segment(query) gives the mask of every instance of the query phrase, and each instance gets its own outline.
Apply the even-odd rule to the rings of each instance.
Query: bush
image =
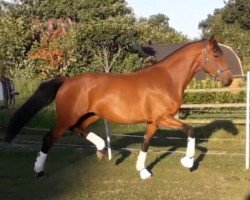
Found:
[[[196,104],[215,103],[241,103],[245,102],[246,95],[246,91],[242,91],[238,92],[213,92],[205,93],[207,92],[199,93],[194,93],[188,92],[184,94],[184,96],[183,103],[187,104],[188,103]],[[203,89],[218,88],[222,88],[222,85],[218,82],[211,80],[212,79],[199,80],[193,79],[190,83],[188,87],[190,89]],[[243,79],[241,86],[244,86],[245,83]]]

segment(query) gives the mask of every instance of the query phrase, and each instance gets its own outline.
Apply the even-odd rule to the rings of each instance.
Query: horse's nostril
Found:
[[[230,86],[233,80],[230,78],[228,79],[222,79],[222,84],[225,86]]]

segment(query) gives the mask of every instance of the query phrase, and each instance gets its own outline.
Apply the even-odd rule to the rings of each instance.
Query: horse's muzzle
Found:
[[[221,78],[220,80],[223,85],[223,86],[227,86],[231,85],[231,84],[233,80],[232,78]]]

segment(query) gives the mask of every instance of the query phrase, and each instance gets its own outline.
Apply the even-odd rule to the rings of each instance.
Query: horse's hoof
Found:
[[[194,157],[191,158],[187,157],[183,157],[181,160],[181,164],[185,167],[190,169],[191,168],[193,167],[194,161]]]
[[[140,171],[140,176],[142,180],[145,180],[151,178],[152,174],[145,168]]]
[[[37,173],[37,178],[41,178],[45,176],[45,175],[44,171],[40,171],[42,172]]]
[[[101,160],[102,160],[106,152],[104,148],[103,150],[97,150],[96,153],[98,159]]]

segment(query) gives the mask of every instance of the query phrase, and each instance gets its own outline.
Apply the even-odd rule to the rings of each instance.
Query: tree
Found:
[[[64,20],[62,19],[52,19],[54,20],[49,20],[43,28],[40,27],[44,24],[39,20],[34,20],[34,25],[41,28],[40,31],[41,31],[38,39],[39,41],[34,44],[32,49],[29,53],[29,60],[33,61],[34,69],[38,74],[44,78],[52,77],[60,75],[66,75],[68,70],[72,67],[74,62],[76,62],[76,45],[77,47],[76,40],[76,24],[69,19]]]
[[[50,0],[21,0],[14,3],[7,2],[3,2],[4,9],[3,13],[8,13],[14,18],[25,18],[29,19],[30,28],[33,35],[32,46],[28,59],[34,67],[36,73],[42,74],[43,78],[58,75],[71,75],[77,73],[81,73],[84,71],[97,70],[98,66],[91,66],[100,63],[100,55],[111,58],[109,69],[113,69],[119,58],[121,60],[127,56],[122,52],[129,43],[133,43],[133,39],[136,34],[133,28],[134,18],[130,15],[131,11],[128,7],[125,0],[109,0],[105,1],[95,0],[91,1],[83,0],[70,1],[62,0],[48,1]],[[69,19],[76,24],[61,35],[57,35],[58,30],[61,33],[60,22],[65,19]],[[48,22],[54,21],[55,25],[60,27],[53,30],[48,30]]]
[[[5,58],[4,48],[11,48],[11,59],[19,57],[18,65],[31,69],[34,75],[39,75],[45,78],[61,75],[73,75],[89,71],[124,72],[130,72],[136,70],[141,67],[141,60],[136,53],[131,52],[129,46],[135,44],[145,44],[150,40],[155,44],[162,44],[186,42],[187,38],[170,27],[168,23],[169,18],[162,14],[156,14],[143,21],[137,21],[132,13],[125,0],[109,0],[105,1],[95,0],[77,0],[73,1],[59,0],[18,0],[10,2],[5,2],[0,0],[0,10],[1,20],[6,18],[11,18],[10,22],[2,22],[1,27],[4,27],[2,37],[0,34],[0,43],[4,44],[0,52]],[[11,37],[8,36],[8,32],[11,32]],[[71,22],[72,24],[65,22],[65,20]],[[11,41],[12,37],[17,39]],[[13,45],[19,47],[14,49]]]
[[[148,18],[149,19],[143,18],[139,19],[136,25],[139,32],[139,37],[140,35],[138,42],[140,44],[148,44],[149,42],[153,44],[161,44],[163,45],[177,43],[183,43],[188,41],[187,37],[180,33],[176,31],[168,25],[169,18],[165,15],[161,14],[156,14],[158,15],[153,15]]]
[[[35,16],[46,21],[52,18],[69,18],[73,21],[78,22],[86,22],[86,20],[103,20],[107,19],[111,17],[121,16],[125,16],[131,13],[131,10],[127,6],[126,0],[107,0],[103,1],[99,0],[76,0],[72,1],[64,0],[16,0],[17,3],[5,3],[5,7],[6,7],[13,13],[17,16]]]
[[[28,24],[25,18],[16,18],[9,15],[2,15],[0,19],[0,59],[3,64],[8,67],[23,67],[22,64],[23,60],[25,60],[27,53],[31,47],[32,33]]]
[[[241,28],[245,30],[250,30],[250,1],[248,0],[229,0],[222,11],[222,20],[229,24],[238,24],[240,27]]]
[[[85,65],[89,68],[84,70],[90,70],[89,66],[92,66],[91,70],[97,70],[96,67],[102,66],[101,70],[106,72],[115,71],[123,71],[118,67],[124,65],[117,65],[126,58],[129,45],[136,43],[138,39],[139,35],[134,24],[134,19],[130,17],[116,17],[114,18],[110,18],[106,20],[100,21],[92,21],[88,23],[80,25],[77,40],[79,41],[76,43],[80,44],[79,48],[79,55],[85,55]]]
[[[169,17],[166,16],[166,15],[159,13],[160,14],[152,15],[150,16],[147,21],[148,21],[148,23],[155,27],[161,28],[165,29],[163,28],[169,29]]]
[[[224,8],[215,10],[213,15],[208,15],[207,19],[204,20],[199,23],[199,28],[202,29],[203,37],[207,37],[214,34],[220,37],[221,43],[231,46],[236,52],[244,62],[248,62],[250,59],[250,32],[245,25],[241,24],[239,21],[241,18],[241,16],[245,16],[248,12],[244,10],[238,9],[231,5],[235,5],[241,3],[245,3],[247,6],[249,1],[237,0],[233,0],[235,1],[230,1],[226,4]],[[234,15],[231,14],[234,13]],[[249,20],[249,14],[248,17]]]

